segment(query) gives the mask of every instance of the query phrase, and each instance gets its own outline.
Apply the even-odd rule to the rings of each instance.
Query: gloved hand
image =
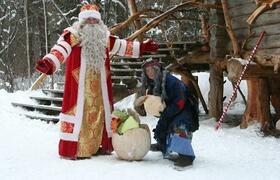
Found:
[[[140,54],[142,54],[146,52],[156,52],[158,50],[159,46],[153,39],[149,39],[145,41],[140,44]]]
[[[143,105],[147,97],[148,96],[141,96],[137,98],[134,102],[134,106],[138,106],[136,107]]]
[[[55,65],[51,60],[47,59],[40,59],[42,60],[38,60],[35,67],[37,71],[38,71],[45,74],[49,75],[53,74],[53,73],[55,69]]]

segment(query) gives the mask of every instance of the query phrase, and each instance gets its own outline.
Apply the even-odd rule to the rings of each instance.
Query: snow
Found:
[[[4,90],[0,90],[0,112],[1,116],[0,125],[1,128],[0,133],[0,180],[27,179],[50,179],[54,180],[73,179],[90,179],[94,180],[103,179],[120,179],[124,180],[129,179],[138,180],[160,178],[161,180],[168,179],[217,180],[246,180],[250,179],[261,180],[272,180],[279,179],[280,175],[280,140],[273,137],[262,137],[259,133],[259,124],[251,125],[248,129],[242,130],[238,127],[230,127],[224,124],[218,131],[214,130],[215,121],[201,116],[200,129],[194,133],[193,146],[196,154],[196,158],[193,166],[182,171],[174,170],[172,162],[161,158],[161,154],[157,152],[150,152],[145,156],[143,161],[133,162],[122,161],[117,158],[115,153],[109,156],[95,156],[90,159],[73,161],[59,158],[57,148],[59,137],[59,124],[48,124],[44,122],[36,120],[31,120],[22,115],[26,111],[12,106],[11,102],[18,101],[25,102],[29,101],[28,96],[35,94],[40,96],[40,92],[19,91],[15,93],[8,93]],[[209,88],[208,77],[207,73],[199,73],[199,83],[206,101]],[[115,107],[120,109],[132,107],[133,95],[115,104]],[[231,113],[244,111],[244,104],[239,96],[236,103],[230,109]],[[151,129],[155,126],[157,119],[152,117],[142,117],[141,122],[149,124]],[[226,92],[228,99],[231,93],[231,85],[226,85],[228,90]],[[245,85],[242,85],[242,89],[245,95],[246,91]]]

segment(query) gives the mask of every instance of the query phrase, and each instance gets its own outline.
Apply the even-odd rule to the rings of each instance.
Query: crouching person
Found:
[[[184,167],[192,165],[193,161],[195,158],[194,152],[191,144],[192,136],[193,124],[192,120],[193,116],[199,114],[196,112],[192,112],[191,104],[190,95],[187,88],[184,83],[166,71],[156,59],[148,59],[142,66],[143,70],[141,87],[137,93],[134,103],[134,108],[140,115],[145,116],[149,112],[149,108],[155,107],[149,107],[145,104],[150,96],[151,95],[160,97],[162,102],[166,106],[159,115],[159,120],[155,129],[153,130],[154,134],[154,139],[158,142],[151,145],[151,151],[160,151],[163,153],[163,157],[174,161],[174,166]],[[175,159],[170,159],[172,151],[178,154]]]

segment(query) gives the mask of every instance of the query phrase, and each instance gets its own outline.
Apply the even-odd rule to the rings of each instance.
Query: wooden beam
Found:
[[[184,56],[179,59],[178,58],[178,63],[182,65],[185,64],[208,64],[212,61],[210,61],[209,52],[208,53],[202,52],[198,54],[188,54]]]
[[[279,72],[280,62],[280,55],[268,53],[270,51],[266,52],[265,50],[262,50],[260,54],[259,52],[256,56],[255,54],[255,62],[260,65],[263,66],[267,66],[271,67],[274,73],[278,73]],[[249,56],[249,52],[245,52],[243,58],[248,59],[250,55]]]
[[[239,48],[237,39],[232,27],[231,20],[231,18],[229,14],[228,8],[228,4],[227,0],[221,0],[223,10],[224,14],[225,23],[226,25],[226,29],[231,40],[232,45],[234,54],[235,56],[239,56],[240,48]]]
[[[273,66],[262,66],[258,64],[254,63],[251,63],[248,67],[243,77],[243,79],[260,78],[269,78],[267,77],[274,78],[280,78],[280,74],[274,73],[274,71]],[[236,82],[240,76],[241,73],[245,65],[248,61],[246,60],[234,58],[231,58],[227,63],[228,79],[233,82]]]
[[[280,2],[280,0],[267,0],[263,1],[256,1],[256,3],[259,7],[256,9],[254,11],[247,20],[247,23],[251,26],[255,19],[262,13],[267,10],[272,8],[275,4]]]

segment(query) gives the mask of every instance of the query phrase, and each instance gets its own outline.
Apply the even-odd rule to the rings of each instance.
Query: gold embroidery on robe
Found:
[[[78,44],[79,44],[79,39],[71,33],[70,37],[70,41],[71,47],[73,47]]]
[[[129,41],[128,40],[126,49],[125,54],[127,56],[132,56],[133,54],[133,42],[131,41]]]
[[[75,68],[77,69],[72,70],[72,75],[78,85],[79,83],[79,78],[80,68]]]
[[[61,132],[66,133],[68,133],[72,134],[74,130],[74,123],[72,123],[66,122],[62,120],[61,122],[60,131]]]
[[[84,106],[83,119],[81,129],[79,136],[78,146],[78,150],[77,157],[90,157],[95,154],[98,150],[102,140],[103,125],[105,116],[103,105],[100,77],[100,73],[97,73],[93,70],[86,70],[85,87],[85,97]]]
[[[76,111],[77,105],[73,105],[75,106],[71,107],[68,111],[63,114],[65,114],[69,115],[74,116],[76,115]]]

